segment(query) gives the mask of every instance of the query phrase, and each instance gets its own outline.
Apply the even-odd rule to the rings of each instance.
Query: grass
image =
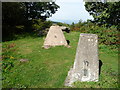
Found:
[[[117,88],[118,86],[118,54],[114,51],[110,50],[107,46],[101,45],[98,47],[102,49],[99,49],[99,57],[100,59],[103,63],[100,76],[99,81],[100,82],[77,82],[73,83],[75,84],[75,87],[80,88]]]
[[[3,73],[2,77],[3,83],[2,81],[3,88],[65,88],[64,86],[64,82],[71,66],[73,65],[75,57],[76,51],[77,46],[80,32],[72,32],[68,34],[66,33],[65,32],[66,39],[71,41],[70,42],[71,48],[68,48],[63,46],[59,46],[48,49],[47,50],[42,48],[42,47],[45,37],[37,37],[35,38],[31,37],[27,37],[12,41],[6,42],[3,43],[3,54],[2,52],[3,58]],[[118,87],[117,83],[118,83],[117,77],[118,73],[118,51],[109,49],[109,47],[104,45],[99,45],[99,57],[101,61],[102,59],[103,64],[102,66],[101,73],[100,77],[99,82],[75,82],[74,84],[75,88],[116,88]],[[27,59],[30,61],[28,62],[22,62],[18,61],[21,59]],[[7,68],[5,67],[6,65],[7,67]]]

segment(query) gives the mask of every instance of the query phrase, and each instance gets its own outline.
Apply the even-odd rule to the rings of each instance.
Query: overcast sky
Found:
[[[89,15],[89,14],[85,9],[84,3],[83,0],[56,0],[56,2],[55,0],[56,4],[60,6],[60,7],[56,13],[52,15],[53,16],[48,19],[50,20],[59,22],[63,22],[71,24],[73,22],[77,23],[79,20],[86,21],[88,20],[86,19],[93,19],[93,17]]]

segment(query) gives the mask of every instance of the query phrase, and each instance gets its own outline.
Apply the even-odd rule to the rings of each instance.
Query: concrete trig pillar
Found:
[[[72,83],[76,81],[82,81],[80,82],[87,81],[96,81],[94,82],[98,81],[99,73],[99,66],[98,51],[98,36],[95,34],[86,34],[82,33],[81,35],[80,33],[80,38],[78,43],[77,52],[76,50],[76,55],[74,63],[73,68],[71,68],[65,81],[65,86],[72,86]]]

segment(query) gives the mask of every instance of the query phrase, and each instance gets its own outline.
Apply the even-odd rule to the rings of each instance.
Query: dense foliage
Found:
[[[34,28],[32,27],[34,23],[35,24],[34,20],[37,19],[35,20],[41,21],[42,24],[47,23],[50,23],[52,23],[48,21],[48,22],[46,21],[46,17],[47,18],[51,17],[53,13],[54,14],[56,12],[59,7],[55,2],[3,2],[2,5],[2,23],[3,27],[2,28],[3,41],[15,39],[14,35],[21,34],[25,32],[29,33],[33,33]],[[47,25],[44,25],[45,26],[42,28],[47,28],[49,25],[49,24],[48,25],[47,27],[45,27]],[[39,22],[35,23],[38,24],[38,23]]]
[[[41,19],[46,20],[46,18],[50,18],[49,17],[53,15],[51,14],[54,14],[57,10],[59,7],[59,6],[54,3],[56,2],[38,2],[40,3],[36,2],[26,2],[25,5],[25,9],[26,17],[29,19]]]
[[[35,30],[33,31],[39,35],[37,36],[42,36],[46,35],[49,29],[49,28],[53,23],[50,21],[45,21],[43,22],[40,18],[39,20],[33,19],[32,23],[33,22],[32,28]]]
[[[117,26],[112,25],[114,26],[109,27],[109,28],[104,25],[100,26],[90,22],[82,22],[80,21],[79,23],[75,24],[73,24],[70,26],[72,31],[78,31],[82,33],[88,33],[97,34],[99,38],[99,44],[110,45],[111,47],[112,48],[116,48],[117,50],[120,42],[119,41],[119,30],[115,27]]]
[[[101,2],[86,2],[85,5],[86,10],[90,13],[89,14],[93,16],[94,20],[93,22],[98,24],[101,25],[105,24],[107,26],[115,25],[119,27],[120,25],[120,10],[119,5],[120,7],[120,2],[103,2],[105,3]]]

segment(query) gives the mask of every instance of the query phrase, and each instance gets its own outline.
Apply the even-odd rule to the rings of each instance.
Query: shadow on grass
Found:
[[[101,73],[101,68],[103,64],[103,63],[100,59],[99,62],[99,76]]]
[[[70,40],[66,40],[68,45],[70,45]]]

